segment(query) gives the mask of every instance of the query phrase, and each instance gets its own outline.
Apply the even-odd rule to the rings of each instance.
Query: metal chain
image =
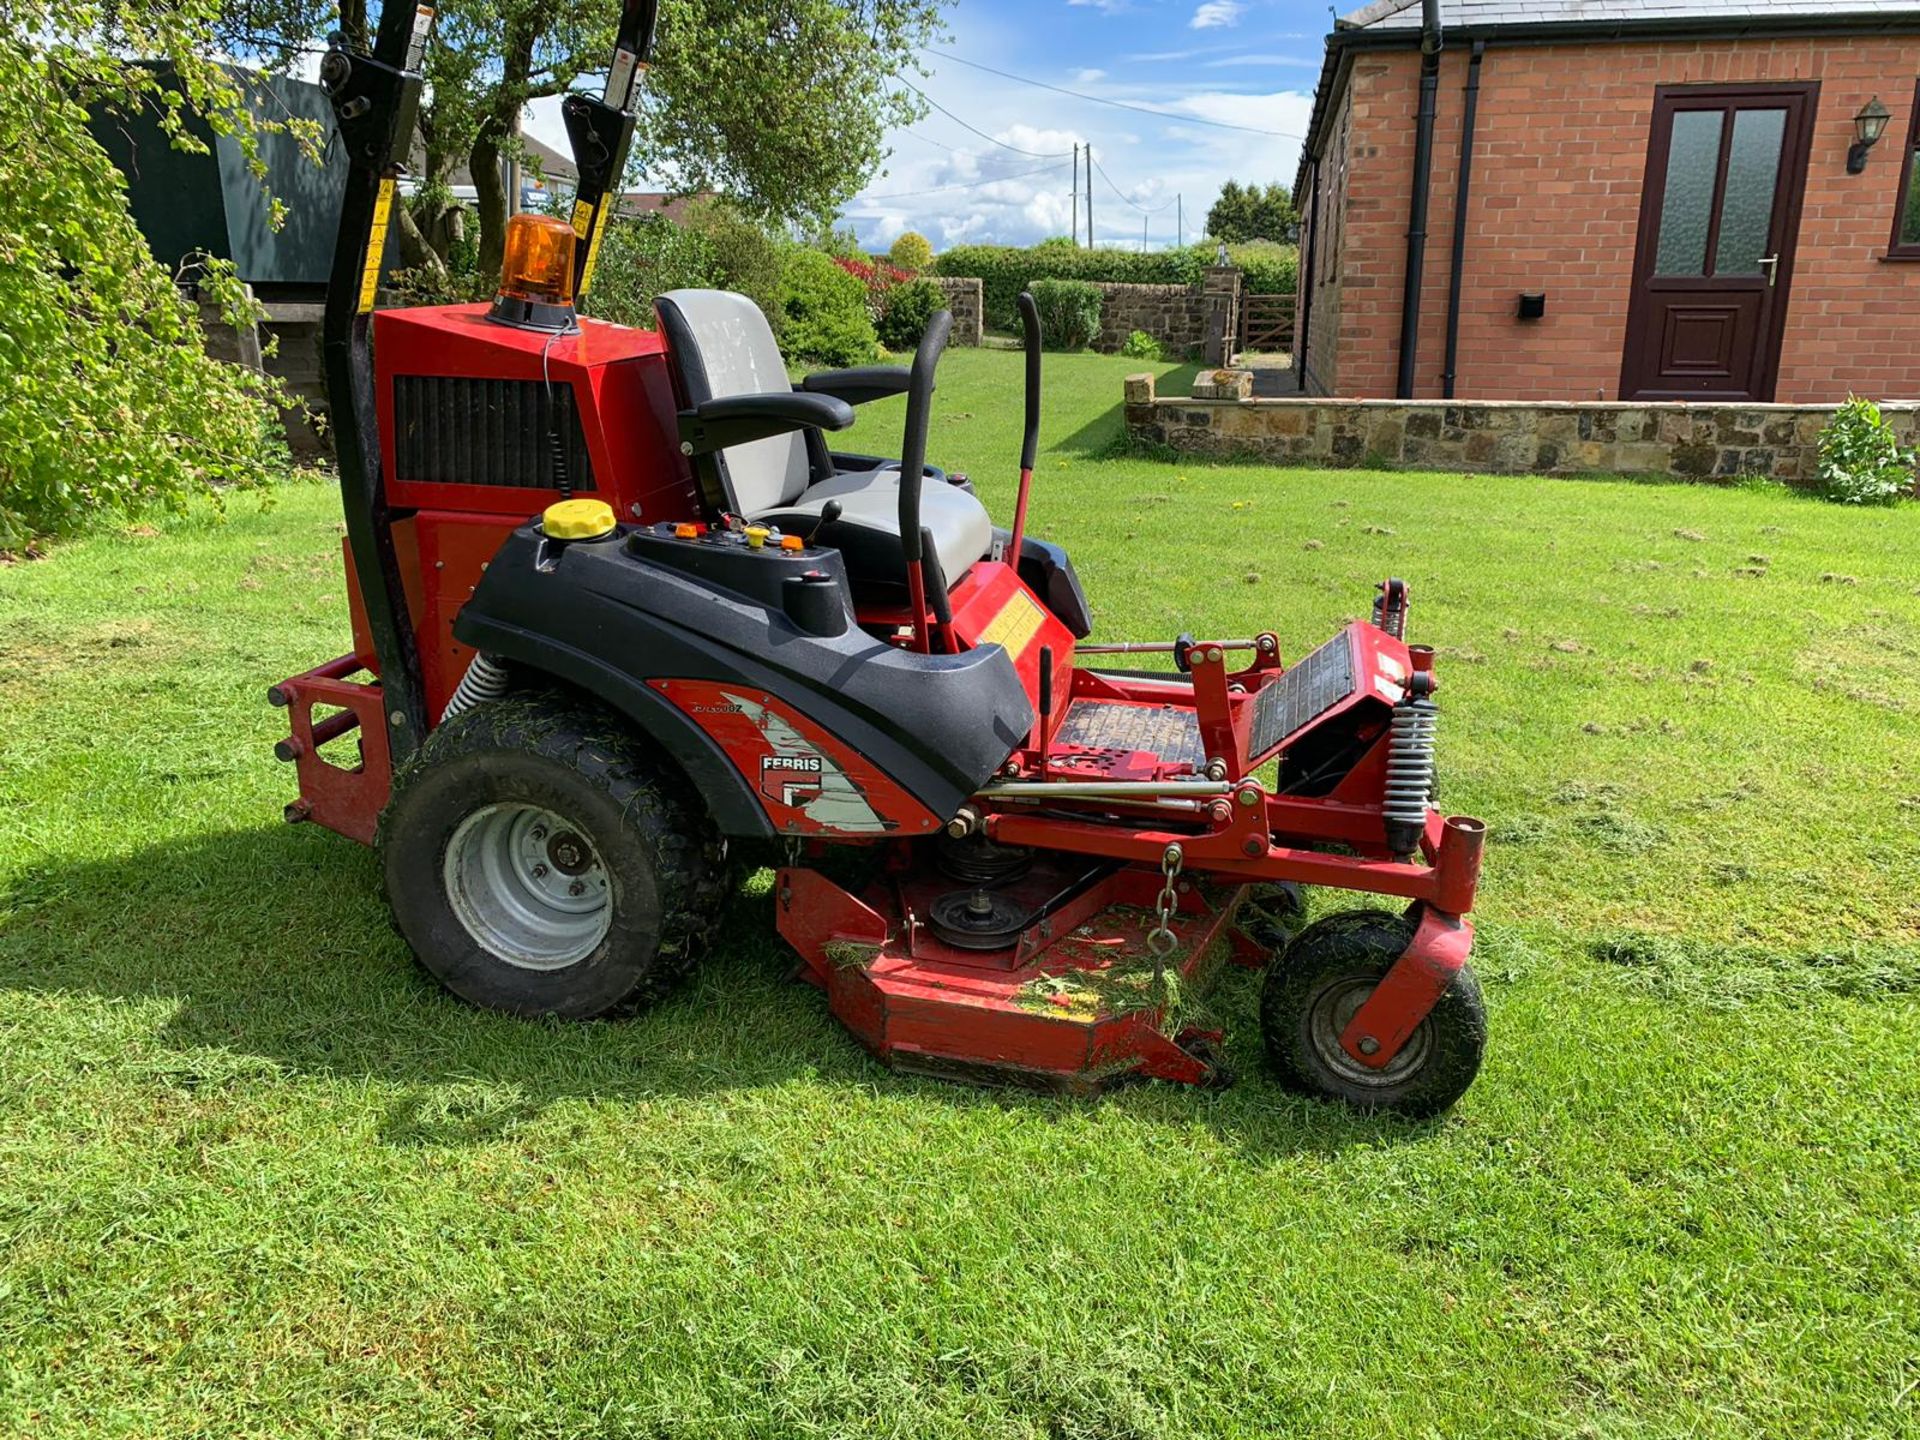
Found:
[[[1160,961],[1177,946],[1177,938],[1171,930],[1169,922],[1177,907],[1178,899],[1175,882],[1180,874],[1183,862],[1183,852],[1179,844],[1169,844],[1162,855],[1163,885],[1156,900],[1156,924],[1147,937],[1148,947],[1155,957],[1157,977]]]

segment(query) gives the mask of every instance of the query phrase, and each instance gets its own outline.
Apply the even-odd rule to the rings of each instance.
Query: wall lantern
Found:
[[[1847,171],[1851,174],[1861,173],[1865,168],[1868,152],[1880,139],[1891,118],[1889,111],[1875,95],[1854,117],[1855,142],[1848,148]]]

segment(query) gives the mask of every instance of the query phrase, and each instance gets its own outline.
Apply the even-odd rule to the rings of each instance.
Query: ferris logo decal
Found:
[[[823,759],[817,755],[774,754],[763,757],[761,762],[760,791],[766,797],[788,807],[798,808],[818,799],[822,791]]]

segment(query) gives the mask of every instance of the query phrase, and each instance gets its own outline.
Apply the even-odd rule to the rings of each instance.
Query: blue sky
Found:
[[[881,248],[904,229],[920,229],[940,248],[959,242],[1028,243],[1068,231],[1073,183],[1072,145],[1090,143],[1101,171],[1092,178],[1096,243],[1139,247],[1144,220],[1148,245],[1159,249],[1175,241],[1177,195],[1191,241],[1224,180],[1292,182],[1331,12],[1306,0],[963,0],[948,11],[948,36],[921,59],[927,74],[913,80],[941,110],[888,137],[893,155],[844,215],[868,245]],[[1156,113],[1117,108],[989,74],[965,61]],[[1196,120],[1246,127],[1225,130]]]
[[[1224,180],[1292,182],[1331,17],[1328,7],[1306,0],[961,0],[947,11],[947,36],[921,56],[925,74],[908,78],[944,110],[889,135],[890,158],[843,216],[870,248],[883,248],[904,229],[920,230],[940,249],[962,241],[1026,244],[1069,230],[1074,143],[1090,143],[1101,171],[1093,178],[1096,244],[1140,247],[1144,218],[1151,248],[1174,242],[1178,195],[1191,241]],[[1154,112],[1143,114],[1039,88],[971,67],[965,61]],[[548,137],[545,115],[534,115],[528,128]],[[1199,120],[1247,128],[1218,129]]]

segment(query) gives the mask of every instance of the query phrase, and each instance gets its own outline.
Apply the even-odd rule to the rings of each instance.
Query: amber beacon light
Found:
[[[578,327],[573,304],[573,265],[576,236],[571,224],[557,217],[521,213],[509,219],[499,288],[490,311],[490,318],[500,323],[544,331],[567,331]]]

